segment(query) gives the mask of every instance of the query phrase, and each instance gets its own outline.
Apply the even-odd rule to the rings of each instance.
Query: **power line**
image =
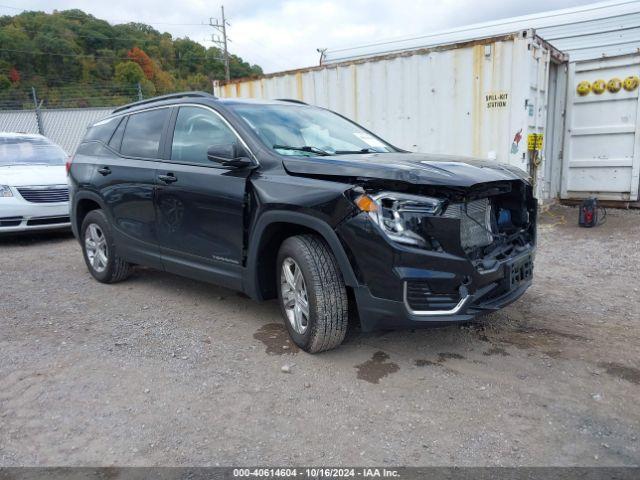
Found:
[[[72,54],[52,52],[39,52],[11,49],[0,49],[0,52],[4,51],[8,52],[19,53],[34,55],[43,55],[67,57],[81,57],[95,59],[104,58],[102,59],[124,60],[128,60],[132,61],[132,59],[128,57],[111,56],[107,56],[91,54]],[[209,56],[205,54],[204,56],[200,55],[189,55],[190,58],[195,59],[219,59],[216,57]],[[183,60],[178,52],[174,60],[179,61]],[[204,47],[206,51],[206,47]]]
[[[75,37],[84,38],[103,40],[104,39],[116,41],[127,41],[131,40],[138,41],[142,39],[132,36],[109,36],[100,34],[98,35],[88,35],[82,34],[75,32],[72,28],[67,28]],[[30,29],[12,24],[11,25],[12,29],[20,30],[27,33],[33,33]],[[181,39],[183,37],[175,37],[171,34],[170,34],[173,41],[177,39]],[[124,25],[126,26],[128,24],[120,24],[112,26],[113,28]],[[144,35],[149,35],[149,33],[141,31],[140,33]],[[162,33],[159,35],[163,35]]]

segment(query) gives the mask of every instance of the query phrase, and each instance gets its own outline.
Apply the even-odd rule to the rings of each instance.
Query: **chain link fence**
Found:
[[[75,108],[112,107],[123,105],[138,100],[142,98],[142,90],[139,83],[126,85],[114,83],[94,83],[83,85],[37,86],[25,86],[26,82],[22,82],[22,87],[0,90],[0,110],[30,110],[36,108],[46,109],[51,108]]]
[[[55,87],[26,87],[18,89],[13,88],[9,91],[0,91],[0,132],[27,133],[44,135],[59,145],[69,154],[73,154],[84,135],[88,126],[111,113],[116,107],[143,99],[142,90],[139,84],[125,86],[110,84],[94,84],[83,86]]]

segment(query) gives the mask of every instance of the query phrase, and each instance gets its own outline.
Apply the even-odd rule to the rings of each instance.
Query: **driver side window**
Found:
[[[211,164],[207,157],[207,151],[210,146],[215,145],[236,143],[237,137],[218,115],[207,109],[197,107],[187,106],[179,108],[173,137],[171,153],[171,160],[189,163]]]

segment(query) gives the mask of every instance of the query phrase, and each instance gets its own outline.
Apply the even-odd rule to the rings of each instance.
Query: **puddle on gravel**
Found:
[[[372,356],[372,358],[361,364],[354,367],[358,370],[357,377],[370,383],[378,384],[380,380],[390,374],[397,372],[401,368],[395,363],[386,361],[390,358],[388,354],[382,351],[377,351]]]
[[[466,358],[462,355],[457,353],[444,352],[440,352],[442,353],[438,353],[438,359],[435,361],[424,359],[419,359],[415,360],[414,364],[419,367],[430,366],[436,366],[441,367],[447,360],[454,359],[459,360],[463,360]]]
[[[579,342],[588,342],[592,339],[579,335],[555,330],[547,328],[540,328],[527,325],[523,325],[513,329],[507,328],[501,329],[493,328],[489,339],[486,330],[479,332],[482,336],[481,340],[485,341],[502,343],[514,346],[521,349],[537,349],[555,358],[562,353],[561,349],[557,348],[568,340]],[[493,354],[502,354],[493,347],[489,350]]]
[[[419,367],[430,366],[440,366],[442,365],[437,362],[436,362],[424,359],[418,359],[414,361],[415,365]]]
[[[270,323],[262,326],[259,330],[254,333],[253,337],[263,343],[266,347],[265,352],[269,355],[276,355],[295,354],[300,350],[290,339],[287,330],[283,324],[275,323]]]
[[[488,356],[498,355],[503,356],[508,356],[510,355],[504,348],[496,346],[493,346],[488,350],[484,352],[483,351],[483,355]]]
[[[616,363],[601,362],[597,364],[601,368],[605,369],[608,374],[630,382],[640,386],[640,369],[635,368]]]
[[[462,360],[466,358],[463,355],[456,353],[443,352],[438,354],[438,362],[441,363],[445,362],[447,360],[451,359],[455,359]]]

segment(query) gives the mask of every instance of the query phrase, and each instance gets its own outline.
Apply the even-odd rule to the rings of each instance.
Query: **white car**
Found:
[[[65,164],[68,157],[62,149],[43,136],[30,134],[0,133],[0,233],[70,228],[69,211],[69,192],[67,182]]]

